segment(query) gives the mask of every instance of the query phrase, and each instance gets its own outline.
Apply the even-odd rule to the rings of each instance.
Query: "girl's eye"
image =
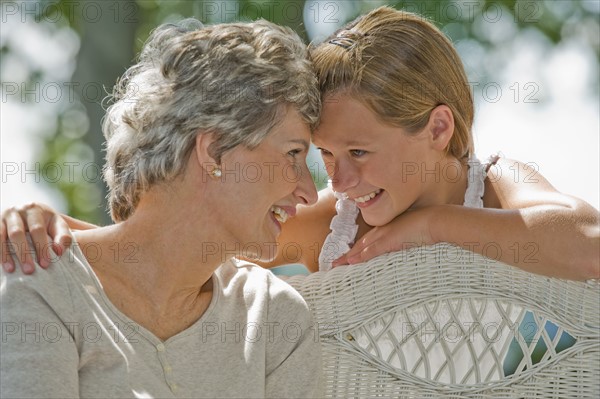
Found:
[[[333,155],[329,151],[323,148],[318,148],[318,149],[320,152],[322,156],[328,156]]]
[[[350,150],[350,153],[355,157],[360,157],[366,154],[367,152],[364,150],[360,150],[356,149],[354,150]]]

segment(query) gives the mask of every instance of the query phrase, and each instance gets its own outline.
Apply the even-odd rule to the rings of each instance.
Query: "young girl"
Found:
[[[297,216],[287,221],[279,238],[279,251],[275,260],[266,266],[297,262],[305,264],[310,271],[327,270],[332,266],[362,262],[382,253],[441,242],[448,242],[535,273],[571,279],[600,278],[598,211],[582,200],[560,193],[542,176],[524,163],[494,156],[482,163],[474,154],[472,132],[474,112],[473,99],[462,63],[452,44],[435,26],[418,15],[381,7],[353,21],[311,50],[323,101],[321,121],[313,135],[313,142],[321,151],[331,179],[330,187],[322,191],[315,206],[299,207]],[[37,243],[46,244],[46,228],[59,249],[70,240],[66,223],[49,208],[35,205],[4,212],[2,240],[6,242],[7,233],[17,248],[26,248],[24,233],[28,224]],[[72,228],[94,227],[69,219]],[[28,252],[22,251],[25,263],[34,264]],[[10,259],[3,259],[6,271],[13,268]]]
[[[310,51],[319,80],[323,101],[321,121],[313,135],[313,143],[320,148],[330,176],[332,191],[323,192],[315,207],[300,209],[297,218],[286,227],[284,240],[298,241],[309,250],[315,241],[324,243],[320,258],[320,268],[325,271],[333,260],[334,265],[363,262],[383,253],[419,245],[448,242],[536,273],[576,279],[596,278],[600,275],[598,212],[585,202],[558,192],[540,175],[523,163],[494,156],[482,164],[475,156],[473,149],[472,126],[474,114],[473,99],[462,63],[451,43],[435,26],[417,15],[382,7],[352,22]],[[313,271],[317,269],[313,259],[303,259]]]

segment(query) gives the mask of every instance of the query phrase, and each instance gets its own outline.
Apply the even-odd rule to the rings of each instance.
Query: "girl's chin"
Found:
[[[393,220],[397,215],[374,215],[367,212],[361,211],[362,217],[365,223],[373,227],[383,226],[387,224]]]

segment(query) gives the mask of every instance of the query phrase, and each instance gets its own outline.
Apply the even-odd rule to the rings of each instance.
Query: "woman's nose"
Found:
[[[307,165],[303,164],[303,165],[299,171],[300,174],[298,184],[296,190],[296,196],[300,198],[301,204],[306,205],[311,205],[317,202],[318,196],[317,190]]]

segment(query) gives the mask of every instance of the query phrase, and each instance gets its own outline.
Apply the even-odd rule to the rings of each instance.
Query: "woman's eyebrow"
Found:
[[[305,150],[307,150],[309,149],[309,145],[308,141],[307,141],[303,139],[292,139],[288,141],[291,142],[293,142],[299,144],[303,146]]]

